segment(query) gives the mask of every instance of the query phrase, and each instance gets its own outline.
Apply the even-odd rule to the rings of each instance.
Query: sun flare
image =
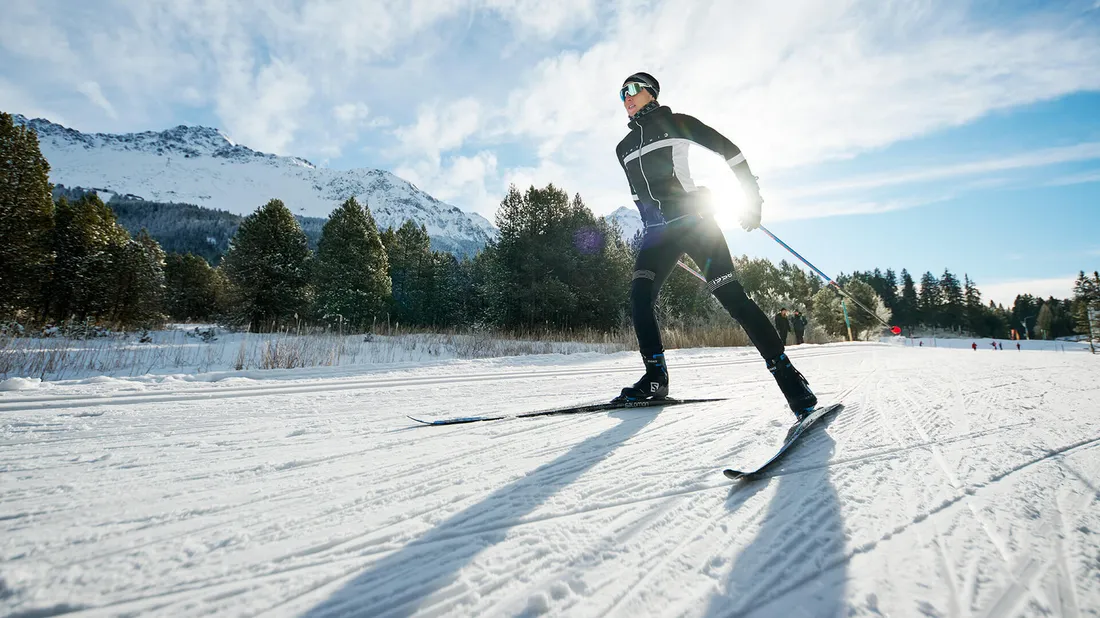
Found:
[[[739,226],[738,218],[745,205],[744,193],[735,175],[721,158],[709,152],[700,152],[696,158],[694,150],[691,154],[691,173],[698,187],[706,187],[712,194],[711,203],[716,221],[723,230]]]

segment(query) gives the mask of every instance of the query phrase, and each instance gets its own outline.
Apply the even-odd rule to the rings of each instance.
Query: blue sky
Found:
[[[46,118],[86,132],[130,132],[188,124],[216,126],[241,143],[262,151],[301,156],[331,168],[378,167],[393,171],[442,199],[491,218],[507,186],[553,183],[580,194],[598,215],[631,203],[612,149],[626,129],[616,89],[626,74],[645,69],[662,81],[661,102],[720,129],[743,149],[763,188],[765,224],[829,273],[876,267],[971,275],[988,298],[1008,303],[1017,292],[1066,296],[1076,271],[1100,266],[1100,0],[1048,2],[821,0],[710,2],[683,0],[404,0],[87,1],[44,0],[7,5],[0,45],[0,110]],[[760,233],[746,234],[732,223],[740,198],[728,171],[692,161],[695,171],[722,196],[733,252],[782,259],[786,254]]]

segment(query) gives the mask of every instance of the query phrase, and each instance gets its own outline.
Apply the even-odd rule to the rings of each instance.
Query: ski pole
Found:
[[[812,264],[787,244],[776,236],[761,224],[758,228],[762,231],[810,268],[831,285],[841,294],[857,306],[865,311],[885,326],[890,329],[893,334],[897,335],[901,333],[901,328],[888,323],[842,288],[838,283]]]
[[[678,261],[677,265],[693,275],[700,280],[706,283],[706,278],[700,273],[687,265],[682,261]]]

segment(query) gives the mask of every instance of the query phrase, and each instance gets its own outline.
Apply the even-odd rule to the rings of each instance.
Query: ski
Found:
[[[451,425],[477,422],[558,415],[586,413],[626,409],[660,407],[696,403],[716,402],[726,400],[722,398],[682,399],[666,398],[664,399],[614,403],[608,402],[589,404],[522,413],[513,415],[499,415],[459,417],[435,420],[424,420],[410,416],[408,418],[418,423],[431,426]]]
[[[726,477],[735,480],[750,479],[758,475],[782,457],[798,440],[809,428],[822,418],[843,408],[842,402],[827,406],[819,407],[804,418],[791,427],[784,441],[775,454],[766,461],[754,469],[744,470],[725,469],[723,473]]]

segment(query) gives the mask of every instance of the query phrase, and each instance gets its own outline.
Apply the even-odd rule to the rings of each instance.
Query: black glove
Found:
[[[763,199],[760,194],[758,188],[747,192],[745,206],[739,218],[741,226],[747,231],[752,231],[760,226]]]

